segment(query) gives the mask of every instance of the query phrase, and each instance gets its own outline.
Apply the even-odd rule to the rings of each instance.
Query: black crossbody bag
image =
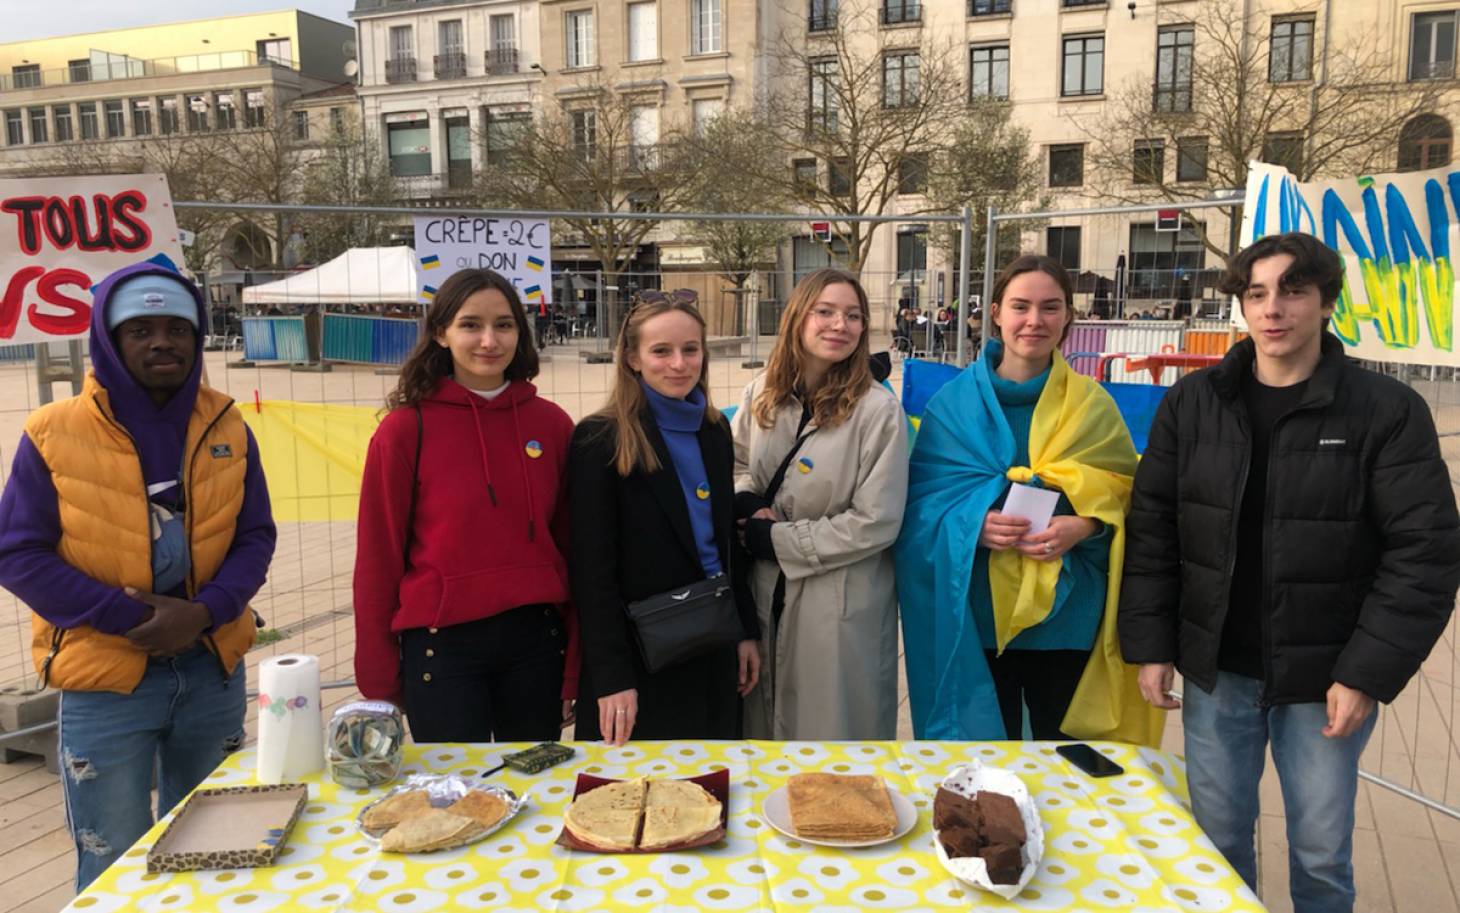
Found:
[[[730,577],[722,573],[686,586],[628,603],[627,612],[646,669],[652,673],[710,651],[737,643],[745,638]]]

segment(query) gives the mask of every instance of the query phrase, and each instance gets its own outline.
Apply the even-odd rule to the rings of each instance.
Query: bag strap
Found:
[[[423,417],[420,405],[416,403],[413,408],[416,414],[417,424],[416,456],[413,465],[412,479],[410,491],[410,498],[403,549],[403,568],[409,565],[409,552],[414,526],[414,518],[417,502],[417,492],[423,443]]]
[[[807,439],[815,432],[816,428],[813,427],[798,436],[793,445],[771,478],[763,495],[764,499],[768,502],[772,501],[783,483],[790,464]]]

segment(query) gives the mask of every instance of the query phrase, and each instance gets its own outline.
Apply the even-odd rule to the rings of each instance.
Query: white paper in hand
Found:
[[[1001,512],[1003,515],[1023,518],[1030,521],[1029,535],[1037,534],[1046,530],[1057,506],[1060,493],[1056,490],[1037,488],[1020,483],[1013,483]]]

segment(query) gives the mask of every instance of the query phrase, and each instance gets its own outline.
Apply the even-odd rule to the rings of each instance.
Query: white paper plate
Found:
[[[888,837],[864,841],[816,839],[800,835],[795,832],[790,815],[787,787],[783,786],[770,794],[763,804],[763,814],[769,824],[778,831],[790,838],[806,843],[832,847],[850,848],[875,846],[897,840],[904,836],[916,826],[918,818],[917,809],[909,800],[891,788],[886,789],[897,820],[894,833]]]

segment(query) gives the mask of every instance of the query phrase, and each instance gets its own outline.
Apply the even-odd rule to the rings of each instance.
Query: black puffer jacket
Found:
[[[1346,359],[1339,339],[1324,332],[1322,359],[1299,406],[1278,421],[1274,430],[1267,483],[1265,589],[1268,605],[1264,635],[1265,700],[1269,703],[1322,702],[1334,680],[1388,703],[1398,694],[1433,647],[1453,611],[1460,575],[1460,531],[1452,486],[1427,405],[1415,390]],[[1218,366],[1184,377],[1163,397],[1134,484],[1117,627],[1125,660],[1132,663],[1175,662],[1185,678],[1210,692],[1216,685],[1218,655],[1236,555],[1237,519],[1251,457],[1250,430],[1239,382],[1252,368],[1256,348],[1250,339],[1236,345]]]

